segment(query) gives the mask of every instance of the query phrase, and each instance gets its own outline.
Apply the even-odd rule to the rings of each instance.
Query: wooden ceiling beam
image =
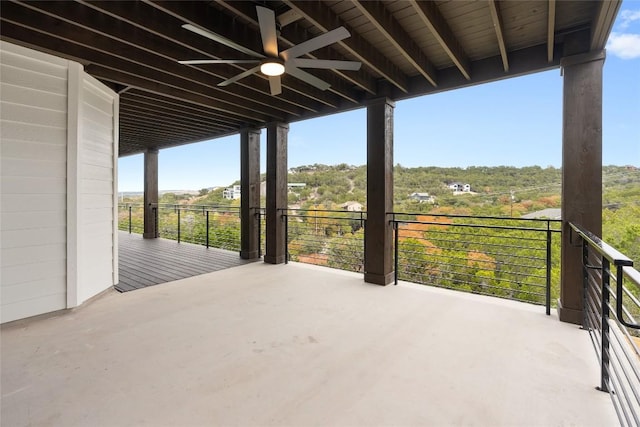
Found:
[[[183,136],[193,140],[219,133],[222,130],[217,130],[201,128],[195,129],[173,124],[166,122],[158,122],[152,123],[140,117],[136,117],[135,114],[127,115],[125,114],[121,119],[120,123],[125,129],[128,126],[133,126],[138,129],[142,130],[147,133],[152,132],[165,132],[169,134],[173,133],[183,135]]]
[[[234,114],[235,113],[217,105],[211,105],[211,99],[200,94],[185,90],[179,87],[172,86],[156,81],[147,79],[136,75],[99,65],[92,64],[85,67],[88,73],[101,80],[106,80],[122,84],[123,81],[130,82],[132,86],[144,91],[160,95],[167,99],[173,99],[181,102],[186,101],[192,104],[199,105],[215,111],[216,116],[211,116],[224,123],[251,124],[257,124],[263,121],[266,117],[255,119],[250,119],[246,116]]]
[[[552,62],[554,55],[555,33],[555,24],[556,4],[556,0],[548,0],[548,9],[547,32],[547,58],[548,62]]]
[[[258,55],[263,55],[261,40],[258,30],[250,30],[250,26],[237,19],[232,19],[227,15],[215,9],[206,2],[145,1],[145,3],[154,7],[161,11],[187,23],[201,27],[243,46]],[[359,99],[357,94],[349,89],[346,93],[340,92],[335,88],[340,86],[334,81],[328,81],[335,84],[334,90],[323,91],[293,78],[288,80],[284,87],[299,88],[300,93],[312,99],[327,100],[328,96],[333,93],[351,100]],[[243,58],[242,53],[232,50],[233,58]],[[330,106],[336,107],[336,102],[334,98]]]
[[[410,86],[412,96],[419,96],[428,95],[458,88],[462,88],[525,75],[536,72],[549,70],[558,68],[560,64],[560,56],[557,51],[552,62],[547,62],[547,48],[546,41],[541,44],[512,52],[510,56],[510,66],[509,71],[505,73],[501,55],[474,61],[470,64],[474,72],[471,80],[466,80],[455,66],[439,70],[439,84],[437,88],[430,85],[421,78],[411,77]],[[405,99],[406,95],[398,91],[393,94],[395,100]]]
[[[122,67],[122,62],[108,55],[94,51],[88,56],[84,49],[80,55],[94,59],[94,63],[85,66],[85,71],[97,78],[106,80],[126,86],[131,86],[183,100],[187,100],[210,108],[217,111],[221,116],[244,123],[260,122],[274,120],[274,116],[258,112],[253,109],[238,106],[230,102],[225,102],[215,96],[206,96],[201,93],[211,93],[199,86],[180,80],[167,82],[167,75],[140,65]],[[69,53],[58,55],[72,60],[80,47],[46,34],[37,33],[30,30],[29,39],[37,42],[38,46],[48,47],[50,51],[63,52]],[[20,40],[20,35],[28,32],[25,28],[3,20],[2,22],[3,32],[16,40]],[[113,68],[106,67],[100,64],[112,64]],[[124,69],[128,71],[120,71]]]
[[[87,44],[104,53],[169,74],[175,78],[183,78],[204,86],[201,90],[216,93],[219,100],[234,104],[239,103],[235,96],[255,104],[249,107],[266,114],[274,113],[272,109],[279,110],[279,114],[300,116],[303,110],[267,93],[266,83],[264,92],[236,87],[231,90],[224,90],[212,84],[211,77],[216,75],[194,67],[187,67],[176,62],[184,50],[146,31],[77,3],[47,1],[45,2],[30,2],[25,4],[36,13],[43,14],[42,17],[35,16],[28,20],[51,26],[57,23],[51,19],[63,21],[68,25],[57,25],[54,35],[77,44]],[[223,80],[232,76],[222,76]]]
[[[186,115],[190,117],[196,117],[206,122],[210,122],[214,120],[218,122],[223,126],[228,125],[224,122],[223,117],[218,116],[217,111],[208,109],[207,107],[193,104],[175,99],[165,98],[164,96],[135,89],[126,93],[123,98],[145,104],[155,106],[163,111],[173,111],[180,115]],[[239,124],[241,122],[235,122],[234,125]]]
[[[509,63],[504,35],[503,30],[502,18],[500,12],[500,8],[499,4],[497,0],[488,0],[489,9],[495,32],[503,65],[504,71],[507,72],[509,71]]]
[[[174,122],[183,122],[188,126],[202,126],[213,129],[223,129],[224,127],[209,119],[184,112],[164,108],[155,103],[141,101],[134,98],[124,96],[120,98],[120,108],[129,111],[133,111],[153,120],[155,116]]]
[[[431,32],[442,48],[467,80],[471,79],[471,73],[470,62],[461,44],[455,36],[453,32],[440,12],[435,2],[429,1],[427,2],[423,1],[409,0],[417,15]]]
[[[159,126],[156,122],[153,126],[147,121],[139,121],[126,119],[122,119],[120,123],[120,129],[134,132],[138,132],[141,136],[144,135],[148,138],[150,138],[154,135],[158,135],[160,134],[175,137],[179,135],[182,139],[194,140],[201,139],[209,135],[214,135],[218,132],[193,131],[183,127],[167,126],[169,125]]]
[[[402,29],[402,27],[380,1],[364,1],[358,0],[353,3],[356,7],[376,28],[401,54],[419,73],[433,85],[437,87],[437,80],[436,71],[433,65],[411,37]]]
[[[176,17],[173,13],[169,14],[151,4],[139,2],[135,3],[106,1],[88,2],[87,6],[149,32],[181,48],[174,56],[181,55],[179,59],[213,59],[246,58],[244,55],[226,46],[212,41],[181,28],[185,21]],[[337,100],[328,93],[306,86],[294,80],[284,82],[283,86],[286,90],[276,98],[310,111],[318,110],[314,105],[318,103],[335,107]],[[195,67],[200,70],[225,80],[247,69],[237,64],[217,64]],[[268,78],[259,73],[236,82],[239,86],[257,91],[261,88],[261,92],[270,95]]]
[[[376,85],[374,79],[363,70],[361,68],[360,72],[347,72],[339,70],[324,71],[320,70],[314,70],[314,73],[318,73],[318,76],[332,85],[330,89],[343,96],[353,102],[358,102],[360,101],[348,93],[349,88],[341,84],[341,80],[335,78],[331,73],[334,73],[352,84],[369,93],[375,95],[376,91]],[[282,29],[278,38],[281,51],[303,42],[314,36],[309,36],[306,31],[301,31],[298,25],[290,23]],[[223,0],[219,0],[217,4],[224,7],[228,10],[244,19],[257,27],[258,23],[256,19],[256,11],[254,3]],[[345,57],[329,46],[305,55],[305,57],[314,59],[352,60]],[[301,15],[291,8],[287,13],[301,18]]]
[[[120,150],[119,155],[124,156],[142,153],[148,148],[164,149],[188,144],[206,141],[219,138],[237,133],[237,130],[232,130],[215,134],[192,136],[178,136],[174,133],[157,132],[153,129],[145,130],[141,130],[133,126],[125,126],[125,131],[124,136],[121,136],[120,143]]]
[[[203,120],[194,119],[190,116],[172,113],[147,105],[120,98],[121,115],[138,117],[150,122],[156,121],[160,123],[166,123],[172,125],[182,125],[188,129],[195,129],[200,128],[214,131],[218,131],[224,129],[222,125],[216,125],[215,122],[207,122]]]
[[[215,136],[218,132],[194,132],[180,127],[178,128],[167,126],[153,126],[146,122],[142,121],[122,120],[120,126],[122,130],[133,136],[139,136],[141,142],[150,141],[159,136],[173,140],[186,140],[190,141],[201,140]],[[163,141],[154,142],[154,146],[159,148],[163,146]]]
[[[324,31],[329,31],[344,25],[352,36],[339,42],[340,45],[365,65],[373,70],[399,89],[403,92],[407,94],[407,76],[394,64],[390,61],[372,45],[351,28],[325,4],[319,1],[298,1],[284,0],[284,3],[301,14],[304,18],[315,26]]]
[[[177,141],[184,143],[203,141],[220,137],[238,131],[203,132],[197,133],[189,132],[185,132],[183,128],[175,129],[171,129],[148,126],[148,123],[133,123],[122,121],[122,130],[128,138],[128,141],[135,141],[139,144],[143,144],[148,147],[157,148],[168,148],[174,146]]]

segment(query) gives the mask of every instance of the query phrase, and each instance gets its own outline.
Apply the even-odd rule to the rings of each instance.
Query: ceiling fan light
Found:
[[[260,66],[260,71],[264,74],[268,76],[279,76],[285,73],[285,68],[283,63],[277,61],[272,60],[263,62]]]

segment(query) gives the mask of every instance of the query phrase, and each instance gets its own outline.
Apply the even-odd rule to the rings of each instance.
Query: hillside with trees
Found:
[[[454,168],[428,167],[408,168],[398,164],[394,168],[394,211],[421,214],[443,214],[485,216],[518,217],[549,208],[561,208],[561,186],[562,172],[560,168],[534,166],[518,168],[509,166]],[[290,208],[326,210],[342,210],[341,205],[350,201],[359,202],[366,211],[366,166],[316,164],[293,167],[289,170],[288,183],[305,183],[303,188],[292,189],[288,194]],[[640,169],[633,166],[604,166],[603,171],[603,238],[633,259],[640,260]],[[164,193],[160,199],[159,203],[239,207],[239,200],[223,199],[224,188],[211,189],[201,189],[198,195]],[[470,192],[454,194],[449,185],[456,182],[467,183],[471,188]],[[413,193],[427,193],[433,197],[432,202],[422,202],[411,198]],[[124,201],[137,202],[138,198],[131,198]]]

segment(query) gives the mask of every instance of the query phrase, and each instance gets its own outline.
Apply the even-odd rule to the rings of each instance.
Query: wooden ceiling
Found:
[[[120,93],[120,155],[139,153],[148,148],[162,148],[234,134],[244,127],[262,127],[272,121],[292,122],[362,107],[370,100],[384,96],[397,100],[558,67],[565,38],[568,34],[583,42],[573,52],[603,49],[621,1],[440,0],[436,1],[203,1],[4,1],[0,1],[0,31],[1,39],[80,62],[87,72]],[[332,86],[325,92],[285,74],[282,78],[283,92],[277,96],[270,95],[268,79],[258,73],[223,88],[216,85],[252,66],[226,64],[204,65],[180,65],[177,60],[251,58],[247,54],[181,28],[186,23],[201,27],[236,43],[243,49],[263,54],[256,13],[256,4],[275,10],[281,29],[278,41],[280,51],[343,25],[350,31],[352,37],[310,53],[309,58],[362,61],[360,71],[306,70]]]

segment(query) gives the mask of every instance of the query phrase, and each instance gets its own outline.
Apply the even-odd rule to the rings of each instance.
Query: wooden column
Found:
[[[562,160],[562,219],[563,223],[561,257],[561,290],[558,305],[558,314],[561,321],[582,324],[583,309],[582,254],[580,243],[574,234],[572,241],[568,222],[573,222],[581,225],[601,237],[602,231],[602,73],[605,56],[604,51],[573,55],[564,57],[561,61],[563,72],[563,137]]]
[[[143,238],[157,238],[156,225],[156,220],[155,213],[153,208],[157,207],[158,201],[158,149],[147,149],[144,154],[144,227]]]
[[[287,145],[288,125],[281,123],[270,123],[267,127],[267,164],[266,187],[266,253],[264,257],[266,263],[277,264],[285,262],[286,252],[286,245],[285,224],[282,217],[287,207]]]
[[[245,129],[240,132],[241,140],[241,207],[240,211],[241,227],[241,245],[240,256],[244,259],[254,259],[259,257],[259,219],[257,215],[260,205],[260,130],[252,129]]]
[[[395,104],[387,98],[372,101],[367,108],[367,219],[365,229],[365,281],[376,284],[386,285],[392,282],[394,277],[393,268],[393,230],[390,223],[388,213],[393,211],[393,113]]]

